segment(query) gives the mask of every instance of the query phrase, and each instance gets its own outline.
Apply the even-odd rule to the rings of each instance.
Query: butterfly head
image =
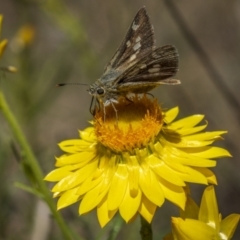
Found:
[[[96,85],[98,84],[92,84],[94,85],[90,85],[88,90],[89,94],[93,96],[99,98],[97,99],[102,98],[105,96],[106,92],[105,88],[102,86]]]

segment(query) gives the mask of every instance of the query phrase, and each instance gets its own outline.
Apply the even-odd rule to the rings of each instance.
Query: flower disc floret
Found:
[[[110,103],[107,107],[103,110],[97,112],[95,116],[96,119],[94,123],[95,131],[96,136],[98,141],[113,151],[117,152],[132,151],[137,148],[142,148],[146,146],[150,141],[154,141],[156,137],[162,128],[163,120],[162,112],[156,100],[152,101],[145,96],[143,98],[139,98],[136,96],[131,100],[124,98],[120,98],[119,102],[116,106],[115,110]],[[105,118],[105,110],[107,114]]]

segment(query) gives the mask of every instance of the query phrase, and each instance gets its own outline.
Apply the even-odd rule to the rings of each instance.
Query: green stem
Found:
[[[1,110],[11,129],[23,152],[24,152],[25,158],[31,168],[32,172],[34,175],[40,191],[45,201],[49,207],[53,216],[57,222],[63,234],[65,239],[69,240],[72,239],[70,231],[59,212],[56,209],[55,203],[54,202],[46,185],[43,180],[43,174],[33,153],[20,127],[16,119],[10,109],[8,105],[2,92],[0,90],[0,110]]]
[[[111,230],[109,236],[107,240],[114,240],[118,237],[117,236],[122,228],[122,227],[124,223],[124,222],[121,216],[119,215],[118,215],[115,220]]]
[[[152,230],[150,222],[149,224],[141,215],[141,231],[140,229],[141,239],[144,240],[151,240],[153,239],[152,234]]]

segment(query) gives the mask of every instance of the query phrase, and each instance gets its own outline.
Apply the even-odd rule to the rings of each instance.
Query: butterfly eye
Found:
[[[99,95],[103,95],[105,92],[103,88],[98,88],[97,91],[98,96]]]

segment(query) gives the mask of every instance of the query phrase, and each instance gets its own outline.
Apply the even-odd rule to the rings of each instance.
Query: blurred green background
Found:
[[[67,82],[92,83],[101,76],[103,69],[122,40],[136,12],[145,4],[155,30],[157,46],[172,44],[177,47],[180,55],[180,70],[176,78],[182,81],[181,86],[162,86],[152,92],[166,109],[179,105],[181,117],[194,114],[205,114],[210,130],[228,130],[225,140],[217,145],[227,148],[234,158],[218,160],[217,168],[213,169],[218,179],[216,190],[220,210],[224,218],[231,213],[240,213],[240,165],[240,80],[240,2],[236,0],[187,1],[181,0],[123,1],[42,0],[2,0],[0,4],[0,14],[4,15],[2,38],[9,39],[9,44],[1,61],[1,65],[15,65],[19,70],[17,74],[8,74],[0,81],[0,86],[30,143],[45,174],[52,170],[55,162],[54,157],[61,154],[56,143],[66,139],[78,137],[78,130],[88,127],[90,118],[89,107],[91,98],[88,94],[85,86],[55,88],[56,83]],[[14,182],[28,183],[18,162],[18,147],[4,118],[0,114],[0,239],[63,240],[57,225],[51,218],[45,205],[34,196],[15,187]],[[95,212],[79,217],[77,213],[78,203],[61,211],[70,227],[86,239],[96,239],[101,232],[103,240],[108,236],[111,226],[107,226],[104,230],[100,229]],[[178,214],[177,209],[167,202],[157,213],[153,221],[154,239],[161,239],[170,229],[170,216]],[[138,220],[122,228],[117,239],[139,239],[140,224]],[[193,186],[193,194],[199,204],[204,186]],[[184,18],[186,25],[179,25],[182,19],[177,19],[179,13]],[[233,239],[240,239],[240,231],[239,226]],[[173,13],[170,6],[175,6],[179,11]],[[203,54],[196,42],[197,41],[207,55]]]

